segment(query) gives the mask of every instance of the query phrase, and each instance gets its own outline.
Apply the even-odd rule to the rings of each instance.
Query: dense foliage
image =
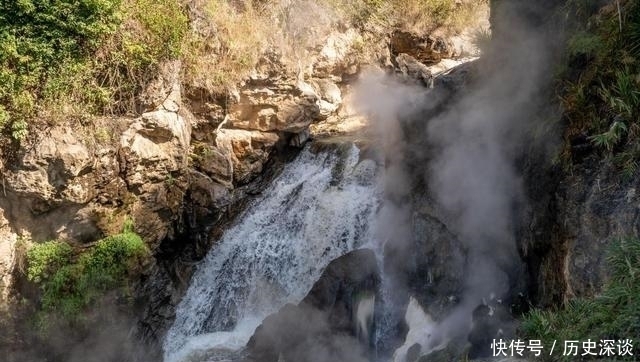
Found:
[[[567,137],[572,138],[587,136],[588,140],[606,155],[611,156],[627,175],[631,175],[635,172],[640,153],[640,4],[636,1],[610,2],[606,7],[600,7],[596,0],[570,0],[563,9],[563,17],[569,19],[569,34],[565,67],[560,78],[563,82],[560,92],[569,125]]]
[[[526,315],[521,327],[522,338],[531,339],[540,339],[544,341],[543,345],[552,346],[554,339],[561,347],[566,340],[585,341],[589,339],[597,341],[607,339],[611,340],[632,339],[640,335],[640,240],[635,238],[629,238],[617,241],[611,247],[607,257],[612,276],[601,295],[590,299],[584,298],[572,300],[562,308],[554,311],[533,310]],[[550,360],[571,360],[570,356],[555,355],[545,357]]]
[[[0,4],[0,130],[14,140],[21,140],[26,137],[31,122],[55,122],[87,119],[92,115],[108,112],[128,113],[135,110],[134,98],[153,74],[158,62],[179,56],[184,35],[188,32],[188,20],[179,2],[175,0],[140,0],[129,2],[118,0],[48,0],[44,1],[26,0],[15,1],[3,0]]]
[[[139,273],[142,266],[149,255],[147,247],[138,235],[130,231],[126,231],[121,234],[110,236],[99,241],[90,249],[75,256],[70,246],[64,242],[52,241],[36,245],[27,252],[27,276],[29,280],[39,285],[41,290],[41,308],[45,316],[50,314],[70,320],[80,317],[81,311],[92,303],[98,300],[108,292],[115,291],[122,295],[126,295],[131,277]]]
[[[77,68],[79,63],[96,49],[104,36],[115,31],[119,21],[118,10],[121,0],[50,0],[46,1],[24,0],[1,0],[0,5],[0,128],[5,128],[14,139],[23,139],[26,135],[28,121],[37,114],[40,99],[54,93],[60,79],[57,75],[65,72],[66,68]]]

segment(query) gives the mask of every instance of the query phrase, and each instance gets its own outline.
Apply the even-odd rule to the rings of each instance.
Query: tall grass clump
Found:
[[[472,0],[459,3],[452,0],[358,0],[346,2],[331,0],[326,0],[335,8],[339,10],[345,17],[351,19],[357,26],[369,22],[388,27],[428,33],[437,29],[443,29],[453,33],[458,32],[475,23],[478,9],[489,2],[485,0]]]
[[[192,7],[191,14],[200,20],[194,24],[193,32],[186,42],[184,56],[185,78],[184,82],[191,87],[204,89],[214,93],[223,93],[227,87],[235,85],[247,76],[257,63],[260,55],[271,44],[271,39],[277,32],[277,26],[272,18],[274,7],[269,2],[248,0],[235,3],[224,0],[211,0],[202,3],[199,7]]]

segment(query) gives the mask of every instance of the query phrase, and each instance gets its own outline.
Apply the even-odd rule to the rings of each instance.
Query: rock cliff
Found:
[[[183,83],[180,61],[166,61],[140,97],[142,110],[138,117],[95,117],[81,124],[67,123],[40,125],[10,158],[6,154],[0,165],[0,304],[19,299],[26,288],[23,271],[24,249],[33,243],[55,239],[64,240],[81,250],[104,236],[119,232],[128,218],[133,219],[135,231],[141,235],[153,253],[154,258],[134,291],[139,319],[137,333],[153,346],[161,339],[173,317],[174,309],[186,287],[196,262],[203,257],[225,227],[278,171],[280,166],[311,138],[354,131],[366,125],[352,110],[349,88],[363,64],[371,63],[399,69],[407,76],[428,83],[432,73],[414,57],[432,64],[443,58],[461,55],[442,37],[411,36],[409,32],[389,34],[376,30],[356,29],[341,25],[328,32],[315,34],[314,47],[305,51],[304,63],[294,66],[276,51],[264,53],[249,76],[223,95]],[[363,43],[367,46],[368,57],[363,57]]]

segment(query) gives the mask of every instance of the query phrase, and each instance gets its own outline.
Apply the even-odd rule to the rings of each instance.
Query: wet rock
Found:
[[[431,84],[432,76],[431,72],[427,66],[421,63],[411,56],[404,53],[400,53],[395,59],[397,70],[400,74],[405,80],[416,80],[422,83],[423,86],[429,87]]]
[[[414,251],[412,258],[413,269],[409,271],[409,286],[416,297],[427,313],[434,316],[442,316],[461,300],[465,277],[466,265],[466,249],[458,239],[447,227],[443,222],[426,210],[422,212],[416,213],[413,221]]]
[[[310,138],[310,132],[309,130],[305,130],[296,134],[290,139],[289,144],[291,146],[299,148],[302,148],[305,144]]]
[[[460,348],[451,344],[440,350],[433,351],[421,357],[416,361],[421,362],[446,362],[459,361],[463,360],[463,350]]]
[[[473,312],[473,324],[471,332],[469,334],[468,339],[471,345],[468,351],[468,355],[470,359],[492,357],[493,353],[491,347],[493,341],[498,339],[511,340],[515,338],[516,326],[516,322],[507,307],[496,301],[492,301],[488,304],[484,304],[477,307]]]
[[[406,362],[414,362],[418,360],[420,356],[421,348],[422,348],[420,344],[416,343],[407,349],[407,353],[405,359]]]
[[[455,94],[464,90],[466,86],[468,86],[479,73],[479,65],[478,61],[471,61],[466,63],[459,65],[448,71],[434,78],[433,85],[437,88]]]
[[[371,250],[361,249],[347,254],[331,262],[308,294],[299,305],[295,306],[290,304],[284,307],[277,313],[266,318],[248,342],[249,361],[276,362],[280,360],[302,362],[323,360],[327,359],[339,361],[366,361],[371,341],[359,339],[357,318],[358,306],[363,299],[377,296],[380,283],[380,278],[375,255]]]

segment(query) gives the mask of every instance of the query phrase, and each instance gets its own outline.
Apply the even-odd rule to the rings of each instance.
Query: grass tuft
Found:
[[[554,310],[546,310],[534,309],[525,316],[520,328],[520,336],[526,339],[540,339],[550,346],[555,339],[559,346],[564,346],[563,341],[572,340],[586,341],[587,339],[596,340],[617,340],[637,337],[640,333],[640,240],[636,238],[626,238],[615,241],[610,247],[606,259],[611,272],[611,278],[601,294],[593,298],[581,298],[570,301],[560,309]],[[542,360],[553,361],[570,361],[572,356],[564,356],[560,353],[553,356],[547,356]],[[626,358],[633,360],[633,356]]]

